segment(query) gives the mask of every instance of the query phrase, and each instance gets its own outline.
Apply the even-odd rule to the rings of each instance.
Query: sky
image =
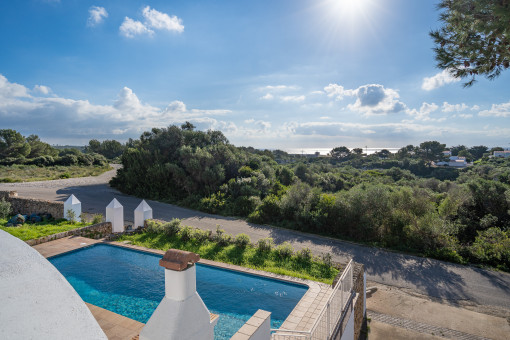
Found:
[[[463,88],[463,82],[436,68],[430,31],[439,27],[437,1],[409,0],[225,0],[219,1],[161,0],[17,0],[0,2],[0,129],[16,129],[26,136],[34,133],[50,144],[85,145],[91,139],[125,141],[129,138],[138,138],[144,131],[190,121],[200,130],[221,130],[234,145],[269,149],[355,147],[397,147],[435,140],[450,146],[461,144],[510,147],[510,70],[492,82],[482,78],[470,88]]]

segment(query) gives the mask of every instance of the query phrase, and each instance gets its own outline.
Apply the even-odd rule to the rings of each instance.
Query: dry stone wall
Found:
[[[17,191],[0,191],[0,199],[4,199],[11,204],[12,212],[14,214],[24,214],[26,215],[35,213],[38,214],[51,214],[54,218],[58,219],[64,217],[64,202],[54,202],[45,200],[30,198],[26,198],[18,197]]]
[[[59,233],[36,239],[25,241],[28,245],[32,246],[66,237],[71,236],[81,236],[90,238],[95,239],[103,238],[109,236],[112,232],[112,225],[109,221],[100,223],[80,228]]]

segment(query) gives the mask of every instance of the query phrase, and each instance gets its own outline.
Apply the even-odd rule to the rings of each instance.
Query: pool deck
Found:
[[[305,294],[279,329],[306,331],[310,330],[326,303],[332,291],[331,286],[323,283],[280,275],[228,264],[202,259],[198,262],[209,265],[277,279],[307,285],[309,288]],[[130,340],[137,337],[144,324],[96,306],[87,303],[87,305],[103,330],[109,339],[117,340],[124,339]],[[98,243],[105,243],[162,255],[165,253],[164,251],[149,249],[125,243],[97,240],[76,236],[71,236],[33,246],[38,252],[46,258],[88,246]]]

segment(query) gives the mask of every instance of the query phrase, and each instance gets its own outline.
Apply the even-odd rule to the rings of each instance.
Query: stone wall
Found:
[[[353,270],[353,281],[354,289],[358,296],[356,301],[354,305],[354,339],[360,339],[361,332],[365,325],[366,321],[366,315],[364,315],[364,301],[365,297],[364,276],[364,265],[362,264],[353,262],[354,267]]]
[[[109,221],[96,224],[80,228],[59,233],[36,239],[25,241],[28,245],[32,246],[70,236],[80,236],[95,239],[106,237],[112,233],[112,225]]]
[[[14,214],[23,214],[27,215],[35,213],[38,214],[51,214],[54,218],[58,219],[64,217],[64,202],[54,202],[45,200],[30,198],[25,198],[19,197],[16,191],[0,191],[0,200],[3,198],[11,204],[12,212]]]

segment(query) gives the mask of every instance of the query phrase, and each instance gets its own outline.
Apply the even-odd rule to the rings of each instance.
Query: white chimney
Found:
[[[134,213],[134,228],[141,227],[145,226],[144,225],[144,221],[148,219],[152,219],[153,217],[153,212],[151,207],[147,204],[145,200],[142,200],[142,201],[135,210]]]
[[[124,221],[123,206],[114,198],[106,208],[106,215],[105,222],[112,222],[112,233],[124,232]]]
[[[140,340],[168,340],[173,339],[178,340],[182,339],[211,340],[214,338],[214,327],[218,320],[217,316],[213,318],[200,297],[196,291],[196,268],[195,264],[200,258],[198,254],[180,250],[170,249],[165,253],[164,257],[160,261],[160,265],[165,268],[165,295],[147,323],[140,333]]]

